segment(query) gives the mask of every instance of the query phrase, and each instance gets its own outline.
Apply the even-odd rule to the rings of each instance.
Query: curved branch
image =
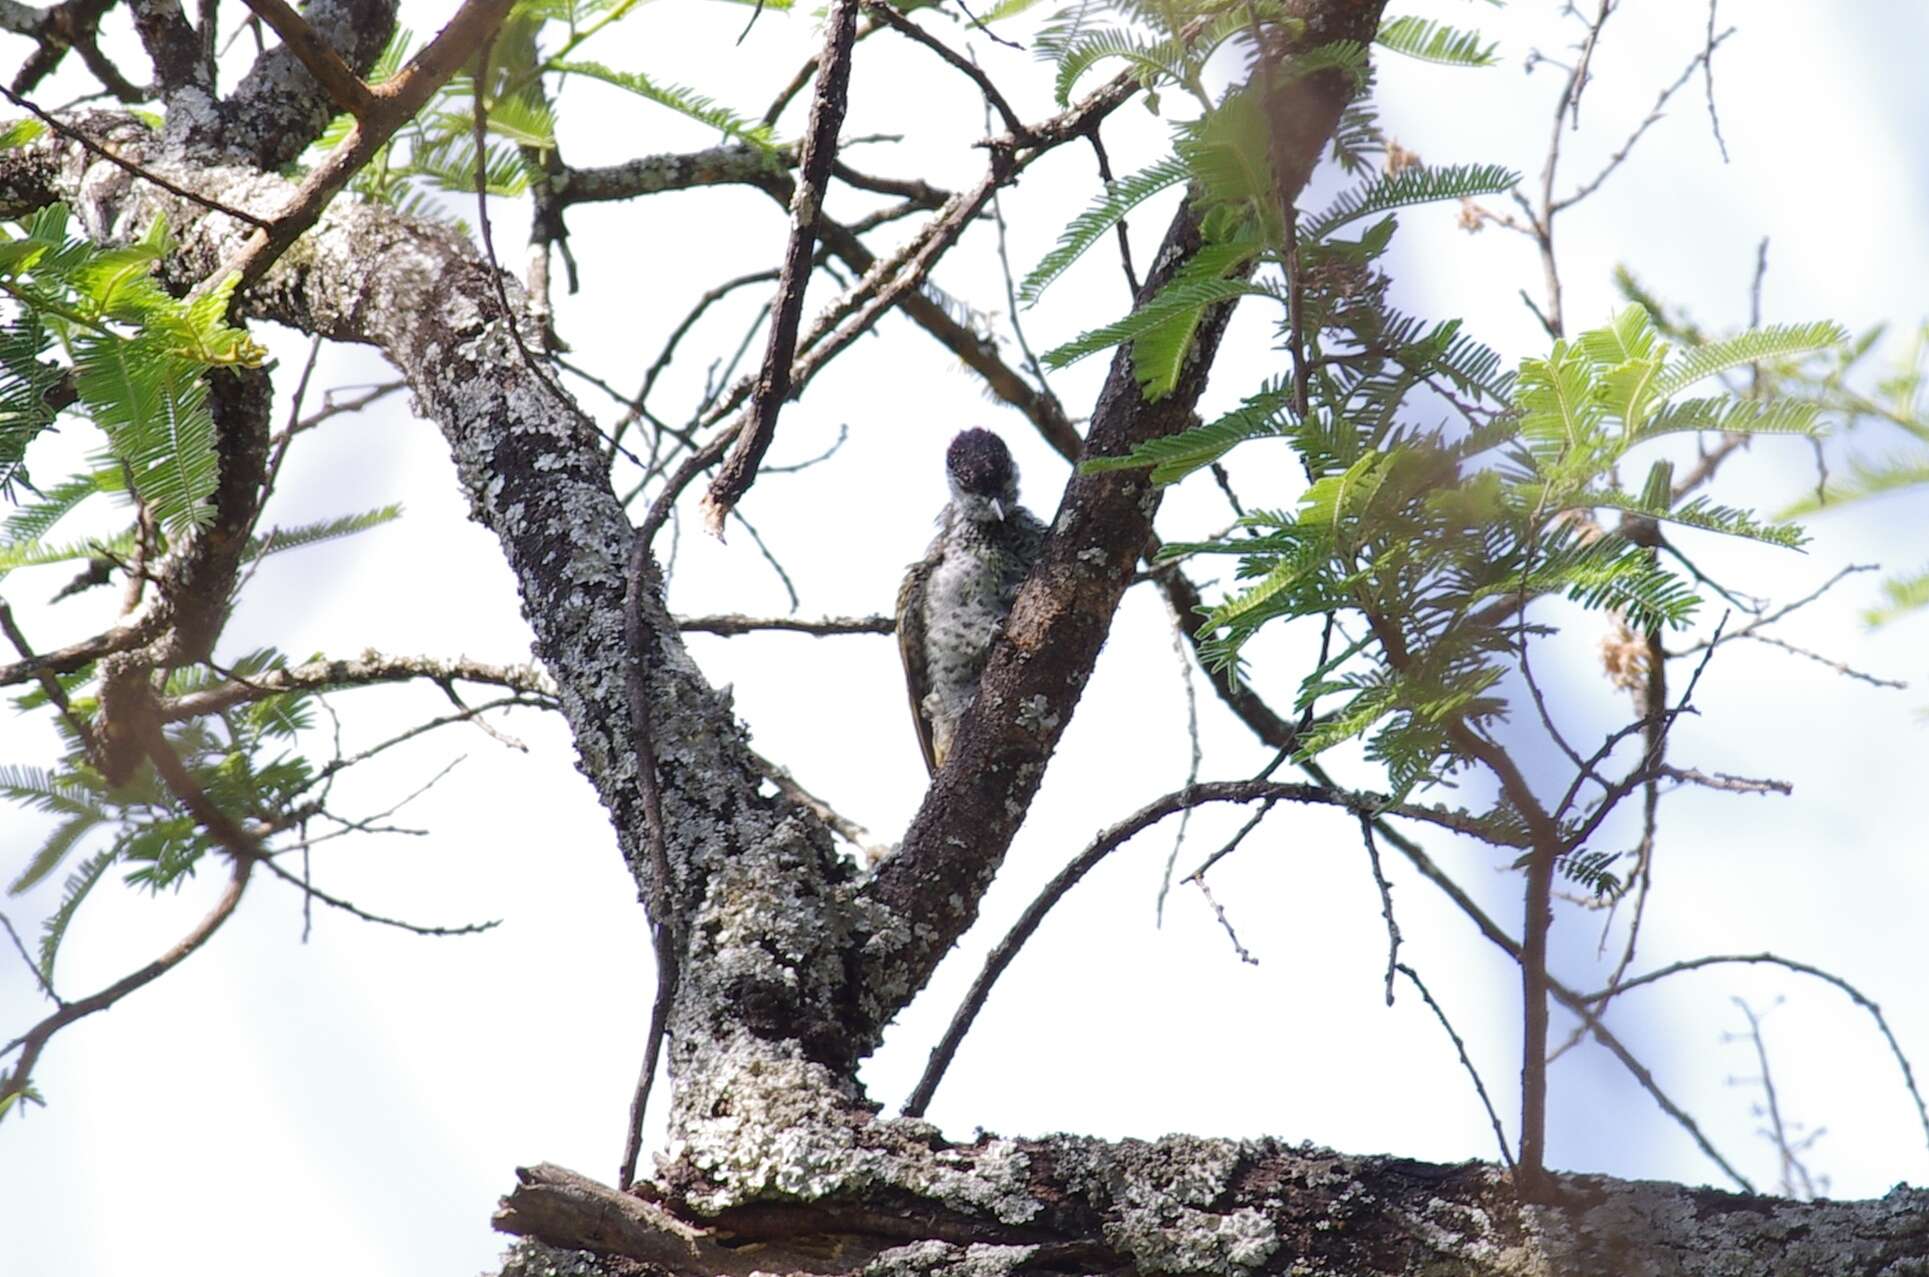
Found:
[[[1381,809],[1374,795],[1350,794],[1325,785],[1250,780],[1195,784],[1162,796],[1104,831],[1046,884],[988,956],[984,966],[955,1013],[942,1039],[932,1050],[927,1066],[903,1107],[905,1116],[921,1118],[956,1051],[999,977],[1055,905],[1104,858],[1141,832],[1170,815],[1215,802],[1285,801],[1346,808],[1367,822],[1370,813]],[[1394,812],[1454,828],[1460,823],[1456,815],[1432,809],[1395,807]]]
[[[1837,988],[1871,1015],[1901,1069],[1906,1087],[1915,1105],[1925,1136],[1929,1140],[1929,1110],[1918,1087],[1912,1067],[1878,1005],[1844,979],[1820,968],[1765,952],[1751,955],[1713,955],[1677,962],[1582,997],[1584,1002],[1593,1005],[1641,986],[1651,984],[1670,976],[1711,966],[1737,964],[1774,965],[1819,979]]]
[[[161,733],[159,722],[150,717],[139,728],[142,746],[171,791],[232,858],[230,881],[213,908],[190,933],[153,961],[89,997],[66,1003],[0,1052],[20,1048],[21,1054],[13,1069],[0,1082],[0,1102],[25,1091],[38,1058],[52,1034],[77,1021],[105,1009],[169,972],[206,943],[235,911],[255,863],[261,858],[259,843],[210,800]]]

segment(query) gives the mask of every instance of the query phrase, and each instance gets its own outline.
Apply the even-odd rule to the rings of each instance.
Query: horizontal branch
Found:
[[[351,660],[316,660],[298,666],[267,670],[162,702],[162,721],[174,722],[218,712],[273,695],[306,690],[325,690],[424,679],[443,684],[458,681],[494,685],[544,697],[554,697],[557,692],[547,676],[532,666],[491,665],[462,658],[399,657],[369,653]]]
[[[739,614],[719,614],[676,618],[676,626],[683,632],[733,636],[762,631],[790,632],[821,636],[859,634],[888,635],[895,632],[895,618],[883,615],[831,617],[816,619],[785,617],[755,617]]]

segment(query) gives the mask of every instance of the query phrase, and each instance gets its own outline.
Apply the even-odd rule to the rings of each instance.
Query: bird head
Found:
[[[948,479],[952,498],[966,518],[976,522],[1003,522],[1017,507],[1018,494],[1016,466],[1007,447],[996,434],[981,428],[972,428],[959,433],[949,446],[946,459]]]

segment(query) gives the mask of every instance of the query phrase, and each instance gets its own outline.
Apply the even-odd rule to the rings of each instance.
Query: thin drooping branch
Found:
[[[1597,1005],[1607,999],[1681,973],[1721,965],[1772,965],[1813,977],[1834,986],[1871,1015],[1901,1070],[1906,1088],[1915,1106],[1925,1137],[1929,1142],[1929,1111],[1916,1081],[1914,1071],[1879,1006],[1848,981],[1826,970],[1770,953],[1748,955],[1713,955],[1677,962],[1581,997],[1585,1003]]]
[[[112,1007],[121,999],[165,975],[201,947],[226,922],[238,905],[253,867],[261,857],[260,842],[210,799],[163,734],[158,719],[149,714],[134,726],[149,759],[172,794],[232,859],[229,883],[216,904],[193,930],[153,961],[90,996],[64,1004],[0,1052],[22,1051],[12,1070],[0,1079],[0,1102],[27,1089],[40,1054],[53,1035],[74,1022]]]
[[[215,905],[195,928],[153,961],[90,996],[67,1003],[2,1050],[1,1055],[18,1048],[22,1051],[12,1070],[0,1079],[0,1102],[25,1090],[30,1082],[34,1066],[49,1039],[60,1030],[84,1017],[109,1009],[123,998],[166,974],[206,943],[233,913],[243,894],[255,857],[243,856],[233,858],[229,883]]]
[[[1470,1077],[1496,1136],[1499,1155],[1503,1163],[1511,1170],[1515,1164],[1501,1121],[1492,1103],[1479,1073],[1468,1055],[1464,1042],[1426,985],[1409,965],[1399,962],[1396,969],[1412,982],[1453,1043],[1464,1069]]]
[[[864,0],[864,7],[876,21],[888,25],[899,33],[929,49],[976,84],[992,109],[998,113],[1010,135],[1016,139],[1023,139],[1027,131],[1021,119],[982,69],[947,46],[883,0]]]
[[[141,165],[129,160],[76,127],[50,114],[28,99],[1,85],[0,96],[29,113],[52,130],[78,143],[87,150],[140,180],[148,182],[179,197],[234,218],[239,221],[265,230],[270,224],[268,220],[224,202],[183,187]]]
[[[1288,802],[1339,807],[1362,816],[1386,810],[1450,828],[1466,823],[1461,814],[1433,808],[1386,807],[1375,795],[1345,793],[1324,785],[1250,780],[1195,784],[1162,796],[1104,831],[1045,885],[991,953],[931,1055],[903,1110],[906,1116],[922,1116],[953,1057],[1000,976],[1057,903],[1097,864],[1141,832],[1171,815],[1213,803]],[[1203,882],[1197,871],[1187,880]]]
[[[792,225],[781,270],[764,361],[752,399],[749,418],[703,500],[704,521],[712,534],[721,536],[724,520],[749,488],[772,439],[781,405],[791,392],[791,367],[824,197],[845,112],[859,0],[832,0],[815,94],[799,161],[799,171],[791,204]]]
[[[360,920],[406,931],[419,936],[440,938],[477,934],[493,929],[501,924],[500,919],[449,927],[418,924],[369,912],[347,900],[332,895],[314,886],[311,882],[284,869],[272,857],[263,857],[261,863],[270,873],[297,888],[308,898],[349,914]]]

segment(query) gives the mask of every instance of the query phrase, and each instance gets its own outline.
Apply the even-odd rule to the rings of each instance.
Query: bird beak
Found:
[[[997,498],[990,498],[990,504],[995,516],[1000,522],[1004,521],[1006,517],[1006,513],[1002,504]]]

